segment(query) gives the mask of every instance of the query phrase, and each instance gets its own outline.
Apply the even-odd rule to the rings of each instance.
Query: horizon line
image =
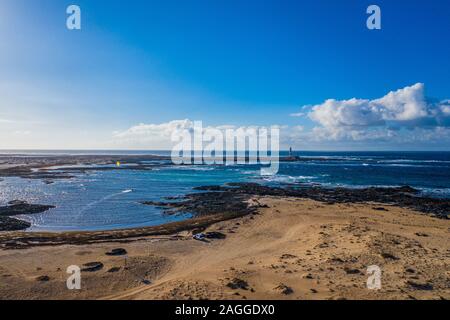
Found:
[[[60,148],[52,149],[46,149],[44,148],[40,149],[32,148],[10,149],[6,149],[0,148],[0,153],[8,151],[8,152],[27,151],[27,152],[34,151],[58,151],[62,152],[67,151],[74,151],[78,152],[85,151],[113,151],[128,152],[126,151],[134,152],[132,151],[141,152],[173,152],[169,149],[105,149],[101,148],[97,149],[86,149],[70,148],[64,149]],[[397,150],[388,149],[380,150],[366,150],[362,149],[358,150],[330,149],[313,149],[309,150],[305,149],[294,149],[293,147],[292,152],[450,152],[450,149],[436,150]],[[230,151],[240,152],[245,151],[255,152],[259,150],[228,150]],[[280,149],[279,152],[289,152],[289,149]],[[191,150],[191,152],[197,152],[203,150]],[[223,150],[225,153],[227,150]]]

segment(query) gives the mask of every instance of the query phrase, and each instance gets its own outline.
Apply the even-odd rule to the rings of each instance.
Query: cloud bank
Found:
[[[385,140],[398,138],[408,132],[417,139],[421,139],[421,135],[429,139],[433,139],[433,131],[437,137],[442,137],[442,132],[447,132],[450,125],[450,105],[449,100],[438,101],[427,98],[424,93],[424,84],[418,83],[414,85],[390,92],[381,98],[372,100],[355,98],[347,100],[341,100],[329,99],[321,104],[304,107],[311,110],[306,114],[317,126],[312,129],[311,139],[320,140]]]
[[[435,144],[432,148],[442,146],[446,149],[450,149],[450,100],[442,100],[430,99],[425,96],[424,84],[418,83],[413,85],[391,92],[380,98],[371,100],[354,98],[347,100],[341,100],[329,99],[320,104],[303,106],[298,113],[291,114],[291,116],[307,119],[313,125],[303,126],[278,126],[280,130],[281,148],[293,147],[307,149],[332,149],[336,146],[344,149],[353,145],[361,149],[388,149],[393,146],[398,146],[426,148],[429,144]],[[113,137],[113,144],[119,147],[168,150],[175,144],[171,139],[172,134],[178,130],[193,130],[194,121],[187,119],[156,124],[147,124],[143,123],[133,126],[126,130],[114,132]],[[258,127],[252,126],[225,125],[203,127],[204,132],[217,130],[234,129],[247,130]]]
[[[117,131],[113,133],[113,141],[115,145],[126,145],[139,148],[144,147],[144,148],[165,150],[172,146],[171,137],[172,133],[176,130],[189,129],[193,128],[193,122],[187,119],[183,120],[176,120],[159,124],[147,124],[143,123],[133,126],[126,130],[122,131]]]
[[[174,120],[169,122],[158,124],[146,124],[142,123],[123,131],[115,131],[113,137],[114,145],[138,148],[166,150],[170,149],[175,145],[177,141],[172,139],[175,133],[181,134],[185,130],[191,133],[193,132],[195,126],[195,122],[188,119],[182,120]],[[231,125],[205,126],[202,123],[202,130],[204,137],[214,137],[219,131],[224,136],[227,129],[233,130],[237,137],[244,139],[250,130],[255,130],[256,133],[262,127],[258,126],[239,126]],[[280,131],[288,128],[289,127],[273,125],[272,127],[279,129]],[[270,135],[270,128],[266,128],[269,130],[269,137]]]

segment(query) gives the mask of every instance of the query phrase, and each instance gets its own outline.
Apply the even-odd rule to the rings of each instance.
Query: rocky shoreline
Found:
[[[285,188],[265,186],[253,183],[231,183],[224,186],[207,186],[195,188],[199,192],[190,194],[177,198],[172,197],[163,202],[143,201],[142,205],[148,205],[162,208],[166,214],[191,213],[193,218],[179,222],[153,227],[93,232],[37,233],[23,233],[0,234],[0,248],[26,248],[32,246],[71,244],[81,244],[101,242],[125,242],[151,235],[169,235],[188,230],[202,230],[214,223],[254,214],[258,214],[258,209],[268,207],[260,203],[254,198],[261,197],[268,197],[303,199],[309,199],[330,205],[341,203],[372,203],[373,209],[378,210],[389,211],[384,207],[376,207],[380,204],[411,209],[441,219],[449,219],[450,200],[420,197],[417,190],[410,187],[351,189],[340,188],[332,189],[314,187],[290,186]],[[0,230],[7,230],[5,226],[10,226],[9,232],[25,226],[20,220],[14,221],[9,216],[20,214],[43,212],[53,207],[42,205],[32,205],[22,202],[13,202],[9,206],[0,208]]]
[[[439,199],[419,196],[419,191],[408,186],[393,188],[367,188],[361,189],[308,187],[297,185],[293,185],[285,187],[273,187],[252,183],[230,183],[224,186],[201,186],[194,189],[204,192],[189,194],[179,199],[171,198],[166,202],[143,201],[144,204],[163,208],[168,215],[180,212],[193,212],[197,215],[206,215],[218,212],[237,212],[246,214],[249,209],[243,205],[249,198],[256,196],[268,196],[310,199],[328,204],[343,203],[377,203],[407,208],[443,219],[450,219],[450,201],[445,199]]]
[[[46,211],[55,207],[51,205],[30,204],[24,201],[15,200],[9,202],[7,206],[0,206],[0,231],[14,231],[25,230],[31,227],[31,224],[28,222],[11,217],[24,214],[32,214],[41,213]]]
[[[450,200],[420,196],[420,191],[408,186],[388,188],[373,187],[357,189],[345,188],[333,188],[313,187],[301,185],[290,185],[283,188],[266,186],[254,183],[231,183],[224,186],[207,186],[195,188],[196,190],[203,191],[223,192],[231,195],[242,196],[246,195],[287,197],[311,199],[329,204],[340,203],[368,203],[366,202],[380,203],[410,209],[444,219],[450,219]]]
[[[90,243],[100,241],[122,241],[148,235],[171,234],[181,231],[204,227],[216,222],[257,213],[261,205],[253,200],[256,197],[277,197],[315,200],[329,205],[343,203],[370,203],[388,205],[411,209],[440,219],[449,219],[450,200],[423,197],[418,190],[407,186],[395,188],[367,188],[361,189],[313,187],[300,184],[291,184],[280,187],[273,187],[252,183],[231,183],[223,186],[206,186],[195,188],[195,192],[181,197],[171,197],[159,202],[141,200],[141,204],[159,207],[163,209],[166,214],[191,213],[194,218],[179,222],[155,227],[94,232],[38,233],[16,232],[29,228],[31,224],[13,217],[18,215],[41,213],[54,207],[50,205],[30,204],[18,200],[10,202],[7,206],[0,207],[0,231],[12,231],[12,235],[0,233],[0,247],[19,247],[23,246],[74,243]],[[156,167],[171,166],[170,157],[147,155],[110,156],[106,155],[50,156],[29,156],[5,155],[0,157],[0,177],[19,177],[33,179],[41,179],[47,184],[56,179],[70,179],[75,174],[95,170],[151,170]],[[308,161],[312,159],[283,158],[279,161]],[[379,210],[389,210],[384,207]]]

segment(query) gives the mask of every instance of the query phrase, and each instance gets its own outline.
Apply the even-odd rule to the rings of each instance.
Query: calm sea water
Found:
[[[57,207],[44,213],[19,217],[32,223],[32,231],[103,230],[155,225],[190,218],[190,213],[173,216],[164,215],[160,209],[140,204],[142,200],[163,200],[164,197],[182,195],[192,192],[195,186],[222,184],[243,181],[275,185],[282,185],[288,183],[300,183],[330,187],[342,186],[356,188],[371,186],[396,186],[409,185],[420,189],[424,194],[435,197],[450,198],[450,152],[303,152],[294,154],[308,159],[308,161],[281,163],[279,173],[272,177],[261,177],[258,166],[175,166],[159,168],[151,171],[129,170],[94,171],[84,174],[78,174],[75,179],[57,181],[53,184],[48,185],[39,180],[33,180],[17,178],[6,178],[0,182],[0,206],[14,199],[26,200],[31,203],[51,204]],[[131,152],[99,151],[94,154],[150,154],[167,155],[167,152]],[[34,155],[54,154],[54,151],[34,151]],[[91,152],[70,151],[57,154],[86,154]]]

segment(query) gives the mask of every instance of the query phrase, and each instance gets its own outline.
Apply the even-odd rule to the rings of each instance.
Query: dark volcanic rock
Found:
[[[389,260],[399,260],[399,258],[397,256],[390,252],[382,252],[381,255],[384,259]]]
[[[32,214],[44,212],[54,207],[55,206],[28,204],[27,202],[19,200],[14,200],[9,202],[7,206],[0,207],[0,231],[15,231],[24,230],[32,226],[31,224],[25,221],[20,220],[13,218],[9,217],[24,214]]]
[[[226,235],[222,233],[218,232],[208,232],[204,234],[207,239],[225,239],[226,237]]]
[[[419,196],[419,191],[408,186],[393,188],[384,188],[374,187],[362,189],[336,188],[313,187],[301,185],[291,185],[284,187],[272,187],[260,185],[256,183],[231,183],[225,186],[208,186],[196,188],[196,190],[207,191],[218,191],[235,194],[242,195],[277,196],[302,198],[306,198],[327,203],[355,203],[374,202],[408,208],[441,218],[446,219],[450,211],[450,199],[439,199]]]
[[[222,186],[202,186],[194,188],[195,190],[204,191],[222,191],[224,190]]]
[[[348,274],[359,274],[362,272],[359,269],[345,268],[344,267],[344,271]]]
[[[226,238],[226,235],[222,233],[218,232],[209,232],[205,233],[195,233],[193,237],[195,240],[204,241],[207,239],[213,239],[222,240]]]
[[[411,274],[416,273],[416,270],[414,268],[410,267],[409,267],[405,269],[406,272]]]
[[[176,202],[164,202],[146,201],[141,204],[156,206],[164,209],[166,214],[191,213],[195,216],[204,216],[221,214],[226,218],[232,218],[253,213],[256,214],[259,206],[249,205],[248,200],[254,196],[277,196],[284,197],[305,198],[330,204],[341,203],[361,203],[374,202],[408,208],[445,219],[449,212],[450,200],[421,197],[418,190],[407,186],[394,188],[378,188],[374,187],[362,189],[332,188],[315,187],[300,185],[289,185],[285,187],[274,187],[266,186],[255,183],[230,183],[223,186],[205,186],[194,188],[198,191],[205,191],[187,195]],[[381,210],[380,208],[375,207],[374,210]]]
[[[195,214],[197,216],[203,216],[221,214],[228,216],[240,216],[252,213],[256,213],[256,208],[250,207],[247,201],[250,197],[250,195],[236,193],[225,190],[221,192],[209,192],[189,194],[185,196],[183,201],[173,202],[160,202],[148,201],[142,202],[142,204],[164,208],[167,214],[175,214],[179,212],[186,212]]]
[[[117,256],[126,255],[127,253],[127,251],[125,249],[121,248],[117,248],[110,251],[111,252],[106,252],[106,255],[111,256]]]
[[[104,266],[103,263],[99,262],[91,262],[83,265],[84,268],[81,269],[81,271],[86,272],[93,272],[101,270]]]
[[[381,207],[374,207],[371,209],[378,211],[390,211],[386,209],[387,208]]]
[[[42,282],[46,282],[50,281],[50,277],[46,275],[42,275],[44,276],[40,276],[36,278],[36,281]]]
[[[425,290],[427,291],[432,290],[434,289],[432,284],[424,282],[425,283],[419,282],[417,282],[409,280],[407,283],[410,287],[416,290]]]
[[[232,289],[237,289],[248,290],[249,284],[245,281],[241,279],[235,278],[228,283],[227,284],[226,286]]]
[[[285,295],[288,295],[293,293],[294,292],[292,288],[282,283],[280,283],[274,290],[278,291]]]
[[[414,234],[417,236],[422,237],[429,237],[429,235],[425,233],[419,232]]]
[[[25,221],[24,221],[17,219],[8,217],[4,217],[0,216],[0,231],[17,231],[24,230],[31,227],[31,224]]]
[[[12,216],[24,214],[32,214],[41,213],[56,207],[50,205],[28,204],[27,202],[18,200],[14,200],[14,201],[9,202],[7,206],[4,206],[0,207],[0,216]]]

